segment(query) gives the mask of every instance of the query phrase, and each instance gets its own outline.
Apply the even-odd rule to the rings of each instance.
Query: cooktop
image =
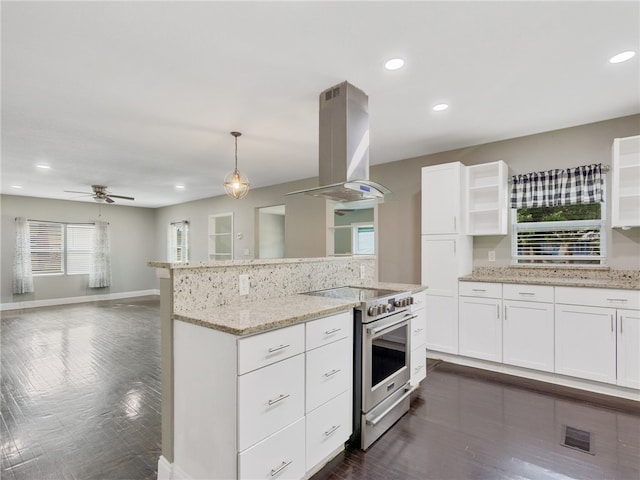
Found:
[[[399,292],[388,290],[372,288],[354,287],[338,287],[329,289],[310,292],[306,293],[308,295],[320,296],[334,298],[351,300],[365,302],[392,295],[397,295]]]

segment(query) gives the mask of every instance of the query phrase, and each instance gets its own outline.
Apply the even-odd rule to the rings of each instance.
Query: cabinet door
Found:
[[[311,470],[347,441],[352,432],[352,398],[350,392],[345,392],[306,415],[306,461],[307,471]]]
[[[617,384],[626,387],[640,389],[640,312],[636,310],[617,310],[618,331],[617,340]]]
[[[597,381],[616,384],[616,309],[569,305],[555,305],[555,372],[561,374]]]
[[[410,360],[411,371],[410,384],[413,386],[417,386],[426,376],[426,349],[424,344],[423,344],[412,350]]]
[[[554,368],[554,308],[552,303],[525,302],[504,300],[503,329],[503,362],[507,364],[544,371],[553,372]]]
[[[351,339],[344,339],[310,351],[306,353],[306,412],[309,412],[341,393],[348,390],[352,384],[352,370],[353,348]]]
[[[426,302],[426,344],[428,349],[447,353],[458,354],[458,329],[457,298],[448,296],[434,296],[428,295]]]
[[[460,203],[461,181],[461,164],[457,162],[422,168],[422,234],[452,234],[460,232]]]
[[[460,355],[497,362],[502,362],[502,327],[500,315],[501,305],[501,300],[495,299],[468,297],[460,297],[459,312],[459,351]]]
[[[422,276],[421,283],[428,286],[426,293],[427,296],[435,295],[446,296],[457,296],[458,292],[458,263],[456,238],[450,237],[442,237],[422,236]]]

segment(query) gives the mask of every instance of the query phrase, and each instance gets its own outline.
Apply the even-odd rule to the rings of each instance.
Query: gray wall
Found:
[[[471,147],[389,163],[371,167],[371,178],[390,188],[397,199],[379,206],[379,277],[381,281],[418,283],[420,279],[420,210],[421,168],[425,166],[456,161],[471,165],[503,160],[510,166],[510,174],[515,174],[596,163],[611,165],[611,146],[614,138],[640,134],[640,114],[601,122]],[[608,264],[615,269],[640,269],[640,227],[625,231],[608,229]],[[510,264],[510,236],[474,237],[474,265],[506,266]],[[496,262],[487,262],[487,253],[491,250],[496,250]],[[608,175],[607,201],[610,201],[610,175]],[[606,216],[610,217],[610,202]]]
[[[189,238],[190,246],[190,261],[201,261],[207,259],[208,215],[233,212],[234,216],[234,259],[255,258],[255,208],[281,204],[285,204],[285,256],[290,258],[303,257],[320,257],[326,255],[326,234],[325,225],[326,205],[324,201],[304,195],[284,196],[286,193],[317,186],[317,179],[307,179],[268,187],[251,189],[248,196],[238,201],[224,195],[157,209],[157,223],[155,228],[157,240],[156,253],[156,260],[166,260],[166,227],[171,222],[186,220],[190,222]],[[245,249],[249,249],[249,255],[244,254]]]
[[[378,207],[378,276],[381,281],[415,283],[420,282],[420,213],[421,167],[455,161],[470,165],[503,160],[510,166],[510,174],[523,173],[595,163],[611,164],[611,145],[614,138],[640,134],[640,114],[596,123],[372,166],[370,177],[394,191],[394,199]],[[254,258],[255,208],[284,203],[286,207],[285,226],[285,257],[317,257],[326,255],[326,204],[323,200],[303,195],[285,197],[284,193],[317,186],[317,179],[307,179],[268,187],[252,189],[244,199],[237,201],[224,196],[209,198],[154,210],[115,205],[102,206],[103,217],[111,223],[111,240],[114,257],[113,274],[114,285],[106,293],[122,292],[158,288],[152,269],[146,267],[147,260],[166,260],[167,224],[185,219],[190,222],[190,261],[206,260],[207,256],[208,214],[234,212],[234,233],[242,233],[242,238],[234,238],[235,259]],[[80,202],[48,200],[4,195],[2,199],[2,303],[17,301],[96,294],[96,290],[88,290],[82,277],[64,277],[36,278],[36,294],[15,296],[11,294],[11,278],[14,238],[14,216],[25,216],[31,218],[72,222],[85,222],[97,219],[97,204]],[[618,269],[640,269],[640,227],[626,231],[608,229],[608,264]],[[510,264],[510,236],[474,237],[474,265],[506,266]],[[486,259],[489,250],[496,250],[496,262],[489,263]],[[245,258],[244,249],[250,249]]]
[[[1,203],[2,226],[1,239],[1,303],[7,303],[138,291],[158,288],[154,270],[146,266],[146,262],[155,259],[156,238],[154,234],[156,223],[156,213],[154,209],[150,209],[116,205],[100,205],[101,219],[110,223],[110,248],[112,256],[112,286],[108,288],[88,289],[88,275],[34,276],[35,293],[12,295],[12,274],[15,240],[15,217],[24,217],[33,219],[73,223],[87,223],[98,219],[98,204],[94,203],[44,199],[23,196],[1,195],[0,199]]]

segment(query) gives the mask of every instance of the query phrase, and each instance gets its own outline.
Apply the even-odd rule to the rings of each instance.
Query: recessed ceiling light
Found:
[[[17,189],[21,189],[24,188],[20,185],[11,185],[11,188]]]
[[[399,58],[389,59],[385,64],[385,68],[389,70],[396,70],[402,68],[404,65],[404,60]]]
[[[624,51],[610,58],[609,61],[611,63],[620,63],[628,60],[634,57],[636,53],[635,51]]]
[[[37,164],[36,167],[42,169],[50,169],[51,167],[49,165],[43,164]]]
[[[449,108],[449,105],[445,103],[442,103],[435,105],[431,108],[435,111],[443,111]]]
[[[175,185],[175,189],[179,190],[183,190],[185,189],[185,185],[179,184],[177,185]]]

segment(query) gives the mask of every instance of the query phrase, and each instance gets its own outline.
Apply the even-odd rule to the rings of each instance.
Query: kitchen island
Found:
[[[163,355],[162,455],[158,464],[158,478],[250,478],[272,473],[280,478],[303,478],[309,476],[342,450],[351,432],[353,319],[352,311],[357,301],[301,295],[306,292],[349,285],[398,291],[420,291],[422,286],[375,282],[375,257],[352,257],[225,262],[207,262],[195,265],[151,262],[161,280],[162,349]],[[239,275],[249,275],[249,295],[239,295]],[[293,457],[278,454],[284,444]]]

